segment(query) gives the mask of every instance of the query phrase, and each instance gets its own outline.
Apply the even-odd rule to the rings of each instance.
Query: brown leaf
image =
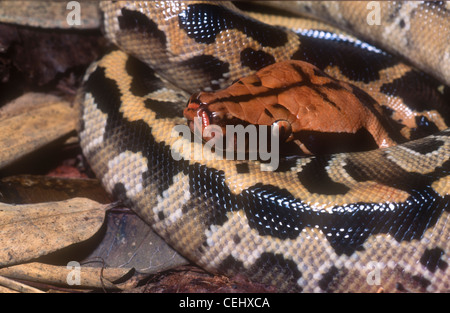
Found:
[[[7,147],[0,150],[0,168],[10,164],[21,157],[34,151],[56,140],[64,137],[75,131],[77,123],[77,115],[73,109],[63,100],[58,102],[51,102],[44,106],[31,110],[26,111],[21,114],[0,119],[0,147]]]
[[[121,289],[119,285],[115,284],[116,281],[120,281],[130,273],[130,269],[114,268],[109,268],[91,267],[82,265],[76,267],[69,264],[66,266],[57,266],[34,262],[33,263],[21,264],[0,269],[0,275],[6,277],[23,281],[31,281],[41,283],[61,286],[71,288],[79,288],[110,289],[116,290]],[[79,277],[79,282],[76,281]],[[130,287],[134,287],[132,284]]]
[[[7,289],[3,292],[12,292],[17,291],[15,292],[30,293],[39,293],[43,292],[38,289],[34,288],[22,283],[14,281],[14,280],[4,277],[0,276],[0,286],[2,286],[6,288]],[[5,291],[8,290],[10,291]]]
[[[88,198],[103,204],[111,203],[111,198],[102,187],[99,180],[93,179],[61,178],[35,175],[18,175],[2,178],[0,180],[0,202],[14,204],[26,204],[67,200],[71,198],[78,197]]]
[[[70,11],[67,7],[67,1],[50,1],[46,0],[32,1],[21,1],[15,0],[13,1],[2,1],[0,8],[0,22],[17,24],[35,27],[46,28],[74,28],[91,29],[100,27],[101,18],[97,1],[84,1],[80,3],[80,13],[81,25],[70,25],[67,21],[68,14]]]
[[[95,234],[103,224],[106,206],[85,198],[76,198],[65,201],[26,205],[16,205],[0,204],[0,266],[3,266],[20,263],[42,256],[73,244],[87,240]]]

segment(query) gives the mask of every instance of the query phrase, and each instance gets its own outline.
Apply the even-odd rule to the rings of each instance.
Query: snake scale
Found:
[[[113,1],[100,3],[106,36],[118,47],[88,68],[78,100],[81,110],[80,141],[84,153],[92,168],[107,190],[133,209],[161,236],[179,252],[208,271],[248,277],[252,281],[273,285],[280,291],[326,292],[401,291],[441,292],[450,290],[450,234],[448,226],[450,207],[450,137],[449,90],[442,77],[433,78],[372,45],[336,31],[312,24],[292,30],[284,26],[273,26],[248,16],[232,4],[190,1]],[[411,140],[392,147],[368,151],[281,159],[276,170],[265,170],[261,161],[220,159],[205,155],[197,159],[193,152],[203,145],[174,131],[176,125],[186,125],[183,111],[191,94],[200,90],[214,91],[225,87],[235,80],[274,62],[296,58],[311,63],[335,78],[352,83],[371,95],[395,123],[402,136]],[[428,27],[420,28],[415,24],[426,18],[427,26],[440,16],[448,23],[439,25],[444,37],[450,33],[448,3],[392,3],[392,12],[382,12],[388,19],[383,21],[390,29],[415,30],[410,36],[427,36]],[[441,53],[442,67],[448,66],[448,38],[432,44],[444,45],[444,50],[430,49],[429,54]],[[271,22],[272,15],[263,15],[265,21]],[[346,12],[352,17],[352,9],[347,7]]]

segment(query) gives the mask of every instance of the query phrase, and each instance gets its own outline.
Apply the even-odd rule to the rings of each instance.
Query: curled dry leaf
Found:
[[[106,206],[85,198],[76,198],[65,201],[26,205],[16,205],[0,204],[0,267],[24,262],[88,239],[94,235],[102,226],[105,216]]]

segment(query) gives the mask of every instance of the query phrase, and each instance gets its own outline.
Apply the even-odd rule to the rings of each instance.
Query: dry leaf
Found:
[[[0,286],[0,292],[1,294],[8,293],[18,293],[18,291],[14,290],[13,290],[10,288],[2,286]]]
[[[13,291],[16,291],[24,293],[42,293],[42,291],[38,289],[29,286],[22,283],[20,283],[8,278],[0,276],[0,286],[3,286]]]
[[[105,223],[106,227],[106,231],[102,240],[90,254],[86,256],[85,260],[98,259],[104,260],[106,264],[113,267],[128,268],[135,268],[137,272],[147,274],[156,273],[180,266],[189,262],[172,248],[160,237],[152,230],[150,226],[137,216],[133,214],[121,213],[114,213],[107,216]]]
[[[97,1],[84,1],[80,3],[80,25],[70,25],[67,21],[69,12],[71,7],[67,7],[68,2],[64,1],[19,1],[16,0],[12,1],[2,1],[0,8],[0,21],[6,23],[10,23],[35,27],[48,28],[71,28],[88,29],[99,28],[101,19]]]
[[[119,281],[130,273],[130,269],[92,267],[81,265],[79,268],[74,266],[57,266],[40,263],[28,263],[8,267],[0,269],[0,275],[6,277],[26,281],[31,281],[48,284],[59,285],[71,288],[80,288],[111,289],[117,290],[122,288],[113,282]],[[78,277],[80,282],[75,282]]]
[[[16,205],[0,204],[0,266],[3,266],[20,263],[39,257],[76,243],[89,239],[99,230],[103,223],[105,215],[106,206],[91,200],[82,198],[76,198],[65,201],[26,205]]]
[[[77,123],[77,115],[72,108],[69,107],[68,103],[61,101],[23,113],[19,115],[10,117],[0,120],[0,146],[3,147],[0,151],[0,168],[7,166],[17,159],[42,147],[75,131]]]
[[[60,97],[50,94],[34,92],[28,92],[10,101],[4,105],[0,107],[0,120],[13,117],[27,112],[33,110],[43,107],[51,103],[61,102],[62,100]]]
[[[111,197],[105,192],[98,179],[76,178],[64,178],[34,175],[18,175],[0,178],[0,202],[12,204],[26,204],[48,202],[60,201],[78,197],[88,198],[101,203],[106,204],[111,202]]]

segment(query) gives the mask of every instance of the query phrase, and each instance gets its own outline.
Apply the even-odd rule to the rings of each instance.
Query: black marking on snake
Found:
[[[126,190],[123,184],[121,183],[116,183],[113,188],[112,194],[116,196],[119,201],[126,207],[131,208],[129,207],[133,207],[133,203],[131,199],[129,199],[126,195]]]
[[[134,94],[142,97],[148,94],[158,90],[164,86],[162,82],[155,76],[154,70],[149,67],[141,61],[133,57],[129,57],[126,63],[125,69],[132,79],[130,90]]]
[[[338,268],[334,266],[331,266],[329,270],[325,273],[324,273],[322,277],[319,281],[318,284],[321,289],[326,292],[332,292],[333,285],[333,281],[335,281],[339,276],[340,272]]]
[[[315,76],[322,77],[332,78],[331,76],[321,70],[320,70],[316,68],[314,68],[313,71]],[[340,90],[343,87],[339,85],[338,85]]]
[[[240,56],[241,64],[243,67],[247,67],[253,70],[259,70],[267,66],[275,63],[275,58],[270,54],[261,50],[255,50],[251,48],[246,48],[241,51]]]
[[[209,168],[204,165],[196,163],[185,168],[184,173],[189,175],[189,184],[190,192],[193,197],[208,197],[212,199],[211,210],[213,212],[208,221],[209,225],[221,225],[228,220],[225,212],[237,211],[242,205],[242,201],[237,197],[232,194],[226,183],[224,172],[211,168]]]
[[[330,89],[335,90],[341,90],[346,89],[341,86],[341,85],[336,82],[331,81],[331,82],[326,83],[320,86]],[[321,72],[322,71],[317,71],[317,72]],[[316,69],[315,72],[316,73]]]
[[[273,171],[275,172],[286,172],[291,171],[292,168],[297,166],[297,159],[301,158],[299,157],[296,155],[297,156],[293,156],[286,158],[281,158],[279,164],[278,168]]]
[[[444,145],[444,142],[438,138],[433,137],[425,143],[421,145],[409,145],[408,147],[409,149],[424,155],[431,152],[438,151],[438,149]]]
[[[152,99],[146,99],[144,102],[146,108],[151,110],[155,112],[156,114],[156,118],[171,118],[178,117],[183,115],[183,109],[179,106],[172,102],[160,101],[159,101]]]
[[[271,112],[269,110],[265,109],[264,108],[264,113],[271,118],[273,118],[273,116]]]
[[[282,105],[278,103],[276,103],[272,105],[272,108],[275,109],[280,110],[284,110],[288,112],[290,112],[289,110]]]
[[[346,185],[339,183],[333,181],[329,176],[326,169],[332,157],[326,156],[316,158],[317,161],[311,162],[304,166],[301,171],[296,174],[300,182],[305,186],[308,191],[312,193],[332,195],[345,194],[350,190]]]
[[[412,140],[417,139],[433,134],[437,133],[439,130],[435,123],[431,122],[427,117],[423,116],[416,116],[415,119],[417,127],[411,129],[410,139]]]
[[[252,82],[251,85],[257,87],[263,86],[262,85],[262,83],[259,79],[258,81]]]
[[[244,174],[244,173],[248,173],[250,172],[249,168],[248,163],[240,163],[236,164],[236,169],[237,173]]]
[[[230,84],[237,84],[235,83],[243,85],[244,84],[240,78],[236,79]]]
[[[209,55],[198,55],[200,56],[195,56],[186,61],[180,62],[180,67],[187,67],[194,70],[201,68],[204,76],[210,81],[216,80],[225,79],[225,74],[229,72],[229,66],[230,66],[228,62],[224,62],[217,58],[213,56]],[[216,90],[220,88],[220,85],[211,83],[212,90]]]
[[[379,72],[396,64],[397,60],[390,55],[373,49],[367,49],[363,48],[362,43],[355,42],[344,39],[334,33],[320,30],[313,30],[298,35],[301,43],[298,50],[293,55],[292,59],[305,61],[313,64],[323,71],[330,66],[337,66],[343,75],[354,81],[369,83],[380,79]]]
[[[403,285],[403,284],[397,282],[395,287],[397,291],[403,292],[407,292],[407,290]]]
[[[285,45],[288,40],[286,33],[282,29],[265,24],[254,19],[242,16],[233,11],[223,7],[209,4],[189,4],[186,9],[178,15],[180,27],[185,31],[188,37],[193,38],[197,43],[212,44],[216,43],[216,37],[221,31],[235,29],[239,30],[247,36],[252,38],[260,43],[264,46],[274,47],[280,47]]]
[[[242,275],[250,277],[256,281],[270,285],[273,280],[284,282],[285,287],[284,289],[301,292],[302,288],[297,285],[297,280],[302,277],[302,273],[298,269],[294,261],[286,259],[280,254],[265,252],[260,255],[260,256],[250,268],[245,268],[242,262],[234,258],[230,255],[217,267],[223,272],[231,271],[233,273],[238,273]]]
[[[441,258],[441,257],[445,255],[445,251],[438,247],[435,248],[431,249],[426,249],[421,258],[420,259],[420,263],[425,266],[428,270],[434,273],[438,269],[444,271],[448,268],[448,263]]]
[[[394,118],[395,111],[391,108],[387,106],[383,105],[380,105],[382,114],[382,116],[386,117],[389,121],[389,125],[391,126],[394,131],[395,134],[397,134],[401,133],[401,130],[405,127],[402,123],[402,120],[400,119],[397,120],[395,119]]]
[[[376,166],[363,168],[362,170],[352,158],[347,158],[344,168],[349,175],[358,182],[375,181],[385,185],[405,191],[410,194],[420,192],[424,192],[423,199],[425,205],[427,201],[433,201],[433,199],[438,199],[441,197],[432,198],[434,193],[429,186],[437,179],[444,177],[449,174],[448,169],[450,166],[450,159],[443,163],[441,167],[437,167],[434,172],[424,175],[404,170],[394,163],[390,164],[389,169],[381,172],[379,172]],[[404,145],[410,149],[414,149],[416,145],[413,141]]]
[[[165,219],[165,217],[164,212],[160,211],[159,211],[157,215],[158,215],[158,219],[161,221]]]
[[[389,96],[393,96],[401,98],[411,109],[417,112],[426,112],[435,109],[440,112],[446,124],[450,126],[450,110],[448,105],[450,102],[450,93],[440,93],[437,88],[442,84],[432,77],[422,72],[412,70],[391,82],[383,84],[379,91]]]
[[[400,130],[397,126],[394,121],[383,116],[381,112],[380,112],[374,107],[378,104],[376,100],[372,98],[369,94],[364,91],[356,86],[352,85],[351,86],[353,93],[364,106],[375,116],[378,121],[382,126],[384,130],[386,130],[388,134],[391,139],[398,143],[402,143],[406,141],[406,138],[401,134]]]
[[[166,37],[163,31],[159,30],[157,24],[146,16],[146,15],[140,12],[126,9],[127,8],[122,8],[121,11],[122,15],[118,16],[118,20],[120,29],[125,30],[129,30],[137,33],[141,33],[148,34],[152,37],[157,38],[161,44],[161,45],[166,46]]]
[[[429,280],[424,277],[420,275],[414,275],[413,274],[412,279],[416,282],[425,290],[431,283]]]
[[[295,134],[295,138],[300,140],[308,149],[313,155],[320,155],[338,153],[346,152],[369,151],[379,147],[371,134],[366,128],[363,127],[354,133],[340,132],[329,132],[306,130],[301,130]]]
[[[394,21],[398,16],[400,12],[402,5],[403,5],[402,2],[397,2],[396,5],[393,6],[394,10],[390,13],[389,13],[388,17],[388,21],[390,22],[394,22]]]
[[[106,77],[105,70],[103,67],[98,66],[95,70],[89,77],[84,86],[87,93],[91,93],[94,99],[98,109],[107,114],[110,113],[115,113],[111,110],[114,108],[120,108],[121,102],[121,94],[117,85],[115,81]]]
[[[338,110],[341,111],[341,109],[332,101],[328,98],[327,94],[323,93],[320,89],[322,87],[321,85],[317,86],[317,85],[312,83],[311,80],[310,76],[306,73],[305,73],[301,67],[294,63],[290,65],[292,66],[292,68],[299,74],[302,79],[301,83],[306,86],[313,90],[320,95],[322,99],[330,104]]]

